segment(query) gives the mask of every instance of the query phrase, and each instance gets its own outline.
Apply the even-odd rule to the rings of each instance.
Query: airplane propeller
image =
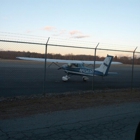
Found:
[[[63,65],[62,66],[58,68],[58,70],[63,69],[67,66],[65,64]]]
[[[62,69],[62,67],[60,67],[56,70],[58,70]]]

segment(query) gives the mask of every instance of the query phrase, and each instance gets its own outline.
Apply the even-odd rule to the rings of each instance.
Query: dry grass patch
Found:
[[[17,117],[22,117],[35,114],[42,113],[57,111],[63,110],[76,109],[91,107],[101,106],[113,104],[117,104],[129,102],[136,102],[140,101],[140,91],[139,89],[135,89],[132,93],[130,90],[116,90],[96,91],[95,92],[91,91],[85,92],[73,93],[75,94],[69,93],[59,95],[55,95],[43,97],[42,95],[29,97],[18,97],[1,99],[0,104],[0,119],[12,118]]]

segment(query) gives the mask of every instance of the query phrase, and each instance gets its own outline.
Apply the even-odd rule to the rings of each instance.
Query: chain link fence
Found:
[[[0,42],[0,96],[16,96],[21,95],[42,94],[57,94],[65,92],[75,92],[92,90],[129,88],[131,89],[140,87],[140,73],[139,75],[140,67],[140,53],[136,47],[132,47],[115,45],[111,45],[99,43],[98,42],[94,43],[65,40],[49,38],[35,41],[33,42],[27,39],[21,40],[16,40],[11,38],[9,39],[1,39]],[[47,58],[60,59],[69,59],[92,60],[92,61],[101,60],[102,61],[107,54],[115,56],[113,61],[120,61],[124,64],[118,65],[111,65],[110,71],[114,71],[118,73],[118,75],[102,77],[97,76],[95,77],[90,77],[87,82],[82,82],[82,78],[79,76],[71,76],[71,78],[68,82],[64,83],[60,78],[66,74],[62,70],[57,71],[57,67],[63,64],[57,64],[57,65],[47,62]],[[43,62],[19,60],[15,57],[28,57],[45,58]],[[95,69],[99,65],[89,65],[90,69]]]

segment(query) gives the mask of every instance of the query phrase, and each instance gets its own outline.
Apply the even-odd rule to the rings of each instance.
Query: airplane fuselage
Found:
[[[81,68],[82,67],[75,68],[71,68],[67,67],[63,70],[68,74],[76,75],[89,76],[93,76],[93,70],[85,67]]]
[[[84,66],[84,64],[80,63],[77,64],[73,63],[72,64],[66,65],[62,67],[62,68],[67,75],[72,75],[87,76],[106,76],[101,72],[97,71],[96,69],[94,70],[90,68]]]

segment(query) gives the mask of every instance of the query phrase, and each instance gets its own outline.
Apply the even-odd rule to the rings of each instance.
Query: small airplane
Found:
[[[106,55],[108,56],[103,60],[105,61],[95,61],[95,64],[102,64],[99,67],[94,69],[94,70],[88,67],[84,66],[84,64],[89,64],[87,65],[94,64],[94,61],[87,61],[73,60],[69,60],[53,59],[46,59],[47,62],[55,63],[57,66],[57,63],[68,63],[66,64],[65,64],[58,68],[59,69],[63,69],[66,74],[66,75],[62,77],[62,81],[66,81],[65,82],[69,80],[70,79],[70,75],[77,75],[82,76],[83,81],[87,81],[89,78],[87,77],[91,76],[89,77],[96,76],[101,76],[103,77],[108,75],[117,74],[116,72],[109,72],[109,70],[111,63],[114,64],[123,64],[120,62],[112,62],[113,58],[114,57],[110,55]],[[45,58],[38,58],[22,57],[17,57],[15,58],[23,60],[40,61],[45,61]]]

